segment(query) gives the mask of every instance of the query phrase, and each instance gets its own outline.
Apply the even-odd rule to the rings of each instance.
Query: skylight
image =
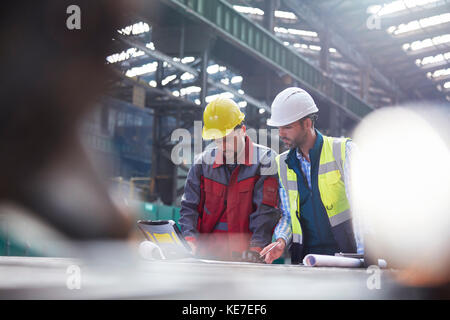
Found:
[[[201,92],[201,88],[198,86],[189,86],[191,87],[181,88],[181,95],[188,95],[192,93],[197,93]]]
[[[244,6],[234,5],[233,8],[238,12],[246,14],[260,15],[264,15],[264,11],[258,8]]]
[[[195,78],[195,76],[190,73],[186,72],[181,75],[181,80],[190,80]]]
[[[164,86],[168,84],[170,82],[176,78],[176,75],[171,75],[167,77],[161,81],[161,84]]]
[[[238,106],[241,108],[245,108],[247,106],[247,102],[245,101],[240,101],[239,103],[238,101]]]
[[[147,32],[150,30],[150,26],[146,23],[141,21],[135,24],[127,26],[126,27],[119,30],[117,31],[121,34],[128,35],[133,34],[131,35],[136,35]]]
[[[397,26],[393,26],[388,28],[388,33],[395,35],[399,35],[405,33],[410,32],[424,28],[434,26],[445,23],[450,22],[450,13],[446,13],[434,16],[425,18],[418,20],[412,21],[406,24],[401,24]]]
[[[369,7],[367,11],[370,14],[375,14],[379,16],[400,12],[409,9],[429,4],[438,2],[443,0],[399,0],[383,5],[374,5]]]
[[[424,66],[429,64],[438,63],[446,60],[450,60],[450,52],[446,52],[446,53],[435,55],[437,56],[428,56],[421,59],[417,59],[415,63],[419,66]]]
[[[258,8],[253,7],[245,6],[234,5],[233,7],[236,11],[241,13],[255,15],[262,16],[264,15],[264,11]],[[274,16],[278,18],[288,19],[292,20],[296,20],[297,18],[295,14],[291,12],[278,10],[274,10]]]
[[[403,49],[406,51],[414,51],[434,46],[442,44],[449,43],[450,41],[450,34],[446,34],[431,38],[429,38],[424,40],[416,41],[409,43],[403,45]]]
[[[278,33],[290,34],[297,35],[313,37],[317,37],[318,35],[316,32],[312,31],[303,30],[299,29],[288,28],[288,29],[281,27],[274,27],[274,31]]]
[[[236,83],[242,82],[243,81],[243,77],[241,76],[235,76],[231,78],[231,83],[235,84]]]
[[[135,67],[131,69],[130,69],[126,72],[126,76],[128,77],[132,77],[144,74],[155,72],[157,68],[158,64],[157,62],[153,62],[151,63],[145,64],[139,67]]]
[[[213,64],[215,65],[208,66],[207,71],[210,74],[214,74],[220,72],[222,72],[226,70],[226,67],[222,66],[217,65],[219,64]]]
[[[287,19],[291,19],[293,20],[297,19],[296,15],[294,13],[290,12],[276,10],[274,13],[275,17]]]
[[[106,59],[109,63],[114,63],[119,62],[130,59],[131,58],[141,56],[145,54],[144,52],[135,48],[130,48],[125,51],[108,56]]]
[[[188,57],[184,57],[186,58],[181,59],[181,62],[184,64],[190,63],[196,60],[195,59],[195,58],[190,56]]]
[[[430,74],[430,78],[438,78],[438,77],[450,75],[450,68],[446,68],[448,69],[441,69],[437,70],[432,73],[428,73]]]

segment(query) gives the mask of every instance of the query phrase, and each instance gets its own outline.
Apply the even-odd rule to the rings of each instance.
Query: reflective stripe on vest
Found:
[[[344,174],[343,168],[345,161],[345,145],[348,139],[343,139],[323,136],[323,144],[320,156],[318,174],[318,185],[321,199],[328,215],[331,227],[334,227],[350,219],[351,217],[350,207],[345,193]],[[302,233],[301,226],[296,212],[300,216],[299,200],[300,196],[298,192],[297,177],[294,171],[288,168],[285,161],[289,152],[289,150],[276,157],[280,181],[283,187],[286,191],[289,199],[293,236],[293,242],[302,244]]]
[[[288,196],[290,209],[291,222],[293,234],[293,242],[296,243],[302,244],[302,231],[300,223],[297,217],[297,212],[300,212],[299,203],[300,203],[297,183],[295,171],[291,170],[286,170],[287,168],[285,161],[289,152],[290,151],[286,151],[276,157],[277,166],[281,185],[285,189]]]

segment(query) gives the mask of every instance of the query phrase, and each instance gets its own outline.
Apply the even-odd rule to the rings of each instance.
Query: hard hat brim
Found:
[[[202,136],[203,140],[210,140],[219,139],[224,137],[233,132],[234,128],[222,130],[216,129],[215,128],[209,129],[208,128],[204,126],[202,132]]]

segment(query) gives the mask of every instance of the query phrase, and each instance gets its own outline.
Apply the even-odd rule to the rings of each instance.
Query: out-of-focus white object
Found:
[[[425,104],[419,107],[392,107],[376,110],[363,119],[354,132],[354,141],[359,149],[352,155],[351,170],[351,206],[354,214],[362,220],[373,241],[369,242],[370,251],[374,256],[383,257],[393,266],[418,269],[432,275],[445,274],[450,266],[450,164],[449,141],[449,109]]]
[[[386,268],[387,268],[387,262],[383,259],[378,259],[378,266],[383,269]]]
[[[319,267],[340,267],[355,268],[362,267],[363,263],[362,259],[344,257],[340,257],[327,255],[309,254],[304,257],[303,262],[304,266]]]
[[[295,87],[290,87],[280,92],[275,98],[271,106],[271,118],[267,120],[267,125],[272,126],[284,126],[294,122],[308,115],[319,111],[312,97],[303,89]]]
[[[141,257],[147,260],[154,260],[165,259],[165,258],[160,248],[154,243],[150,241],[144,241],[140,243],[139,248],[139,253]]]

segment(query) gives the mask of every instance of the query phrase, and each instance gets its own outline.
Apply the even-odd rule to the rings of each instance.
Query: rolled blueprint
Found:
[[[364,264],[362,259],[343,257],[332,256],[328,255],[309,254],[304,257],[303,262],[304,266],[319,267],[340,267],[355,268],[362,267]]]
[[[165,259],[165,258],[161,250],[157,245],[152,242],[148,241],[144,241],[140,243],[139,249],[139,253],[142,258],[148,260],[154,260]]]

